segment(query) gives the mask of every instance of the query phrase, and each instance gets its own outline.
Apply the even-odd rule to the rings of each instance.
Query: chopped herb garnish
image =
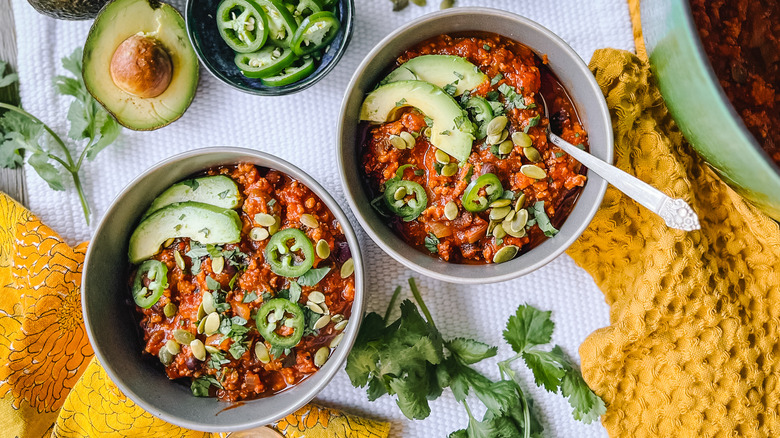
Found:
[[[534,212],[534,216],[540,229],[544,232],[545,236],[552,237],[556,235],[559,231],[551,224],[550,220],[545,211],[544,206],[544,201],[537,201],[533,207]]]
[[[514,88],[503,82],[497,89],[504,95],[505,99],[505,106],[509,109],[516,108],[521,109],[525,109],[526,107],[524,98],[521,95],[517,94]]]
[[[234,287],[237,280],[240,275],[239,271],[238,273],[237,271],[233,276],[229,282],[229,290],[233,290]]]
[[[515,196],[515,192],[511,190],[504,190],[504,191],[501,196],[500,199],[508,199],[513,200]]]
[[[467,122],[467,117],[463,115],[460,115],[454,119],[456,129],[460,129],[463,125],[463,124]]]
[[[314,286],[327,275],[331,268],[329,267],[325,267],[321,268],[311,269],[304,274],[298,278],[297,284],[301,286]]]
[[[444,164],[437,162],[435,162],[434,165],[434,169],[437,175],[441,175],[441,170],[443,169],[444,165]]]
[[[445,92],[453,96],[454,96],[457,90],[457,87],[452,83],[444,86],[443,89]]]
[[[498,91],[493,90],[493,91],[488,92],[486,95],[486,99],[489,101],[497,101],[500,95]]]
[[[191,390],[193,395],[199,397],[209,397],[209,389],[212,385],[222,389],[222,386],[214,377],[209,375],[205,375],[198,378],[193,381],[191,385]]]
[[[562,152],[555,152],[555,157],[558,158],[563,157],[565,154]]]
[[[204,235],[204,237],[208,237],[210,233],[210,231],[209,229],[204,227],[204,228],[198,231],[200,233]]]
[[[213,352],[215,353],[210,353],[210,357],[206,362],[207,367],[214,369],[218,369],[225,364],[230,363],[230,360],[226,358],[223,352]]]
[[[483,48],[484,50],[489,51],[491,50],[491,47],[489,45],[485,44],[484,43]]]
[[[181,183],[187,186],[193,191],[197,190],[199,186],[199,182],[195,179],[188,179],[190,180],[185,180]]]
[[[267,207],[269,208],[273,207],[276,203],[276,199],[271,198],[267,203]]]
[[[183,225],[181,224],[177,224],[174,228],[176,232],[180,231]]]
[[[468,170],[463,179],[463,181],[467,181],[466,182],[470,181],[473,174],[473,166],[470,166]]]
[[[400,99],[402,100],[396,102],[395,106],[397,107],[404,106],[407,102],[408,101],[404,98]]]
[[[540,120],[540,116],[538,113],[537,115],[530,119],[528,125],[526,125],[523,129],[523,130],[526,134],[530,128],[533,127],[537,126]]]
[[[451,131],[449,130],[445,130],[439,133],[442,135],[446,135],[447,136],[451,135]]]
[[[574,136],[578,138],[579,136],[580,138],[580,133],[575,133]]]
[[[226,196],[230,194],[230,190],[225,190],[225,191],[218,193],[217,197],[218,196],[221,199],[225,199]]]
[[[425,122],[428,127],[432,127],[433,125],[433,119],[432,119],[429,117],[425,116],[424,119]]]
[[[437,245],[441,242],[432,231],[425,238],[424,242],[425,246],[430,252],[434,254],[438,253],[438,249]]]
[[[425,172],[421,169],[416,169],[414,172],[414,173],[416,176],[420,176],[424,175]]]
[[[492,86],[496,85],[497,83],[501,81],[504,77],[502,73],[499,73],[491,79],[490,84]]]
[[[460,81],[460,79],[464,79],[464,75],[457,71],[453,71],[453,73]]]
[[[290,282],[289,290],[289,295],[288,300],[296,304],[299,300],[301,295],[302,289],[299,283],[295,281]]]
[[[252,291],[253,292],[245,293],[241,303],[249,303],[254,301],[257,300],[258,296],[256,292]]]
[[[232,355],[234,359],[239,359],[247,350],[247,349],[243,342],[236,342],[234,341],[231,345],[229,349],[230,354]]]
[[[206,282],[208,289],[213,291],[217,291],[221,290],[221,284],[210,276],[206,276]]]

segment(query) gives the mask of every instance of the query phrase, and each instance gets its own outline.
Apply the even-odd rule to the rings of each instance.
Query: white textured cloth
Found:
[[[345,56],[325,79],[305,91],[286,97],[254,97],[234,90],[217,81],[202,67],[199,88],[191,107],[178,122],[154,132],[123,131],[117,142],[99,154],[95,161],[84,164],[83,184],[93,210],[92,225],[97,224],[112,200],[132,178],[162,159],[190,149],[218,145],[232,145],[262,150],[289,160],[319,181],[342,205],[346,205],[339,179],[334,149],[340,104],[354,69],[379,40],[409,20],[438,9],[438,1],[431,0],[428,7],[411,6],[400,12],[393,12],[390,0],[356,0],[355,31]],[[500,346],[498,358],[508,358],[512,352],[500,336],[507,320],[519,304],[528,303],[544,310],[552,310],[556,328],[553,342],[560,344],[568,355],[578,361],[577,348],[590,332],[608,324],[608,307],[591,278],[565,255],[528,276],[504,283],[484,286],[466,286],[443,283],[414,274],[383,253],[362,231],[350,211],[346,211],[360,237],[368,273],[368,310],[382,313],[396,284],[405,286],[403,297],[409,297],[407,278],[414,275],[440,330],[448,337],[465,336]],[[64,73],[59,60],[84,43],[90,23],[53,20],[38,14],[23,0],[13,0],[19,55],[18,65],[23,106],[64,136],[67,131],[66,113],[71,99],[57,95],[52,83],[54,75]],[[622,0],[535,0],[457,0],[458,6],[487,6],[515,12],[537,21],[565,39],[586,62],[597,48],[634,49],[627,4]],[[467,425],[467,415],[448,390],[432,404],[432,414],[425,421],[407,421],[388,396],[369,404],[363,389],[353,389],[343,370],[319,396],[321,403],[371,417],[392,421],[391,437],[420,437],[443,436]],[[65,192],[53,192],[29,167],[26,176],[30,209],[71,243],[89,239],[93,228],[86,226],[75,189],[70,184]],[[531,374],[522,366],[517,366],[549,437],[602,437],[607,435],[601,424],[585,425],[574,420],[566,400],[536,387]],[[494,359],[479,368],[489,376],[499,378]],[[182,11],[183,1],[173,3]]]

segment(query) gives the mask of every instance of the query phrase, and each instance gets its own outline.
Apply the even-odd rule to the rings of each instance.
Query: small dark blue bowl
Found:
[[[212,75],[226,84],[246,93],[268,96],[277,96],[295,93],[314,85],[331,71],[345,52],[353,32],[354,0],[338,0],[336,14],[341,23],[341,29],[324,54],[315,71],[307,77],[297,82],[285,86],[273,87],[263,85],[260,79],[246,78],[234,64],[235,52],[223,41],[216,24],[216,10],[221,0],[186,0],[185,16],[188,35],[198,57]]]

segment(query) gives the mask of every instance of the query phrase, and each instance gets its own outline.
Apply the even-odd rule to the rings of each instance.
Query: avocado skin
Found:
[[[29,4],[37,11],[42,14],[56,19],[71,20],[85,20],[94,18],[108,0],[28,0]]]

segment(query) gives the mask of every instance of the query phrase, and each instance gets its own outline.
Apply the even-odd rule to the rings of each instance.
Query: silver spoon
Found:
[[[662,218],[669,227],[686,231],[701,229],[698,217],[692,208],[683,200],[670,197],[646,183],[614,166],[609,164],[569,143],[551,131],[550,125],[548,122],[547,132],[549,140],[555,145],[574,158],[589,169],[593,171],[626,195]],[[548,106],[541,92],[539,95],[544,106],[545,114],[549,116]]]

